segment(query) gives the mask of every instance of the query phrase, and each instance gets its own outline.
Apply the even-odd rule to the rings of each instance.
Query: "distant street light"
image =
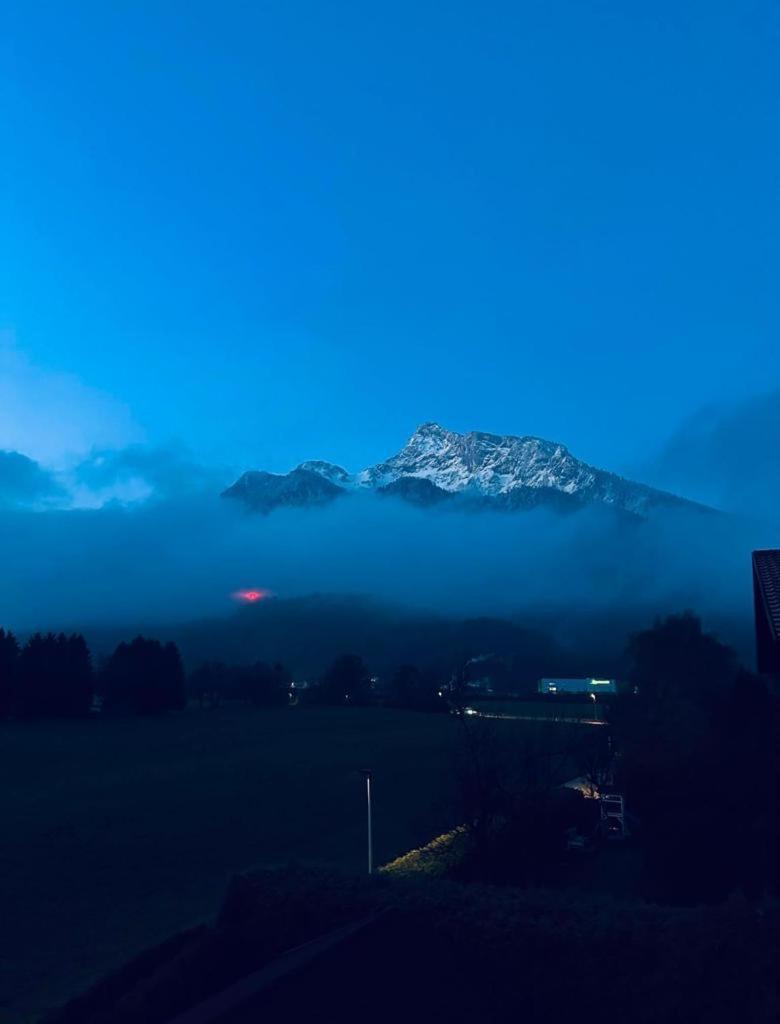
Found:
[[[373,852],[372,829],[371,778],[373,772],[369,769],[361,769],[360,774],[365,778],[366,782],[367,816],[367,864],[369,876],[373,873]]]

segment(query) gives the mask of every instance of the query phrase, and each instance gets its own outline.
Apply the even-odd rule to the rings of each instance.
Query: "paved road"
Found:
[[[493,719],[526,721],[575,724],[593,726],[604,726],[609,723],[599,719],[586,719],[567,717],[543,717],[528,715],[516,715],[500,713],[489,713],[481,711],[477,713],[479,717]]]

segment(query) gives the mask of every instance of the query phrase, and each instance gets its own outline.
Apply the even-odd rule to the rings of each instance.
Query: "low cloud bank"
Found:
[[[757,519],[763,519],[780,527],[780,389],[741,402],[705,408],[683,424],[652,463],[640,470],[643,479],[724,509]],[[773,546],[780,546],[779,531]]]
[[[236,475],[232,469],[215,466],[207,466],[195,460],[183,446],[175,445],[153,447],[140,444],[116,450],[96,450],[78,464],[69,475],[68,482],[72,504],[78,507],[100,507],[111,502],[127,503],[151,499],[155,501],[168,501],[191,495],[217,495]]]
[[[372,495],[354,495],[321,509],[277,511],[268,516],[253,516],[229,501],[200,495],[132,506],[70,511],[0,510],[0,553],[3,569],[0,597],[0,624],[18,629],[173,623],[232,611],[231,595],[240,588],[265,587],[286,598],[313,593],[361,593],[396,604],[459,615],[556,615],[564,632],[568,623],[589,615],[622,614],[633,608],[660,613],[692,607],[716,619],[734,617],[747,621],[751,613],[749,556],[752,547],[773,544],[772,531],[733,517],[677,512],[646,522],[628,522],[596,509],[565,516],[541,510],[512,515],[423,510]]]
[[[132,445],[117,449],[94,449],[86,456],[78,458],[72,465],[56,468],[48,467],[17,451],[0,451],[0,506],[30,509],[95,509],[114,504],[126,505],[147,502],[158,503],[196,495],[218,495],[237,475],[231,467],[209,466],[195,460],[183,445],[170,444],[166,446]]]
[[[33,460],[15,451],[0,451],[0,507],[35,507],[44,503],[62,500],[64,493],[60,484],[54,475]]]

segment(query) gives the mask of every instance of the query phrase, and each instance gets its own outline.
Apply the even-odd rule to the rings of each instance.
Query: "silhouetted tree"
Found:
[[[0,628],[0,716],[4,716],[10,713],[12,709],[16,671],[19,652],[19,646],[14,634]]]
[[[630,680],[642,704],[660,704],[667,701],[685,700],[708,709],[727,692],[737,675],[737,663],[734,651],[711,634],[704,632],[700,620],[690,611],[659,620],[652,628],[636,634],[630,640],[627,651]]]
[[[257,662],[250,665],[228,666],[219,662],[205,662],[189,676],[188,690],[202,705],[216,706],[224,700],[238,700],[258,706],[285,706],[289,704],[292,676],[279,662],[271,665],[265,662]]]
[[[670,617],[633,638],[628,648],[632,681],[638,692],[616,703],[614,722],[620,745],[620,772],[630,807],[641,817],[645,858],[644,894],[656,901],[689,904],[720,901],[738,887],[753,896],[777,886],[780,879],[774,866],[780,859],[780,833],[772,811],[779,782],[775,700],[761,679],[739,670],[734,652],[702,630],[699,620],[689,613]]]
[[[345,654],[335,659],[323,675],[316,691],[316,699],[323,703],[338,705],[367,705],[372,699],[372,685],[368,669],[362,659],[356,655]]]
[[[178,648],[174,643],[162,644],[157,640],[137,636],[133,641],[120,643],[107,662],[103,672],[102,686],[107,710],[119,709],[132,711],[141,715],[152,715],[183,708],[186,704],[185,681],[183,668]]]
[[[449,706],[440,695],[441,685],[435,673],[428,671],[422,671],[415,666],[406,664],[399,667],[391,678],[389,690],[389,700],[392,706],[425,711],[447,711]]]
[[[580,795],[560,791],[560,784],[570,769],[575,734],[557,729],[507,731],[494,720],[460,713],[458,717],[461,738],[456,748],[454,777],[457,819],[465,825],[469,842],[462,872],[465,877],[477,880],[519,884],[540,883],[548,877],[550,866],[559,862],[565,848],[564,831],[578,821]]]
[[[76,634],[69,636],[51,633],[44,635],[36,632],[27,642],[19,655],[14,692],[14,702],[17,712],[24,717],[74,717],[89,713],[93,694],[93,675],[89,651],[83,636]]]
[[[206,706],[213,708],[219,706],[229,694],[230,671],[224,663],[215,661],[208,661],[203,663],[190,674],[188,681],[188,692],[199,701],[201,707]]]
[[[575,738],[572,748],[572,764],[581,775],[589,789],[591,796],[598,796],[601,791],[607,791],[613,780],[614,766],[611,738],[606,730],[598,729],[580,728]]]
[[[239,670],[239,692],[243,700],[256,706],[276,707],[288,705],[292,677],[282,665],[277,663],[272,666],[263,662],[258,662],[253,665],[244,667]]]

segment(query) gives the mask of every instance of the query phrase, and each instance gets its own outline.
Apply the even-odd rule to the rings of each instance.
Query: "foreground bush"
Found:
[[[146,976],[121,994],[106,983],[53,1019],[58,1024],[92,1024],[109,1019],[117,1024],[157,1024],[222,988],[290,948],[346,924],[380,914],[365,935],[266,997],[255,1016],[232,1020],[334,1019],[349,1024],[373,1006],[373,1020],[430,1019],[557,1024],[574,1020],[628,1020],[635,1024],[730,1024],[738,1020],[761,1024],[777,1021],[780,1010],[780,980],[775,969],[780,949],[780,906],[770,903],[758,909],[736,899],[717,907],[687,910],[569,898],[559,894],[432,881],[408,882],[386,875],[369,879],[332,876],[294,869],[261,871],[234,879],[216,923],[147,969]]]
[[[109,659],[103,671],[101,680],[106,710],[130,711],[140,715],[152,715],[183,708],[186,704],[185,677],[179,650],[174,643],[161,644],[158,640],[138,636],[129,643],[121,642]]]

